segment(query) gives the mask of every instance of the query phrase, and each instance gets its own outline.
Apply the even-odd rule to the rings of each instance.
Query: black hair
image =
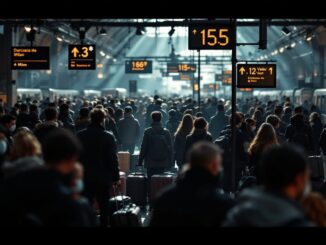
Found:
[[[22,112],[27,112],[28,108],[27,104],[26,103],[22,103],[24,104],[21,104],[20,109]]]
[[[89,108],[85,107],[82,107],[79,112],[80,117],[83,118],[88,118],[90,113],[90,112]]]
[[[38,109],[36,105],[35,104],[31,104],[29,107],[30,112],[37,112],[37,108]]]
[[[266,119],[266,123],[270,123],[274,128],[280,123],[280,121],[279,117],[273,114],[271,115],[269,115]]]
[[[206,122],[205,118],[201,117],[197,118],[196,118],[194,122],[194,128],[199,129],[204,129],[207,125],[207,120]]]
[[[155,122],[160,122],[162,118],[162,116],[161,112],[157,111],[155,111],[151,113],[151,117],[154,123]]]
[[[9,123],[14,120],[16,120],[16,117],[10,114],[7,114],[3,115],[0,119],[1,124],[5,124]]]
[[[170,117],[175,117],[176,115],[176,110],[172,109],[171,110],[170,109],[168,113]]]
[[[239,124],[242,120],[242,118],[241,113],[240,115],[237,111],[235,114],[235,125],[234,126]],[[229,122],[231,126],[232,124],[232,120],[233,116],[231,115],[229,119]]]
[[[208,164],[218,155],[222,153],[220,149],[217,145],[214,144],[209,142],[202,141],[197,143],[192,146],[188,153],[188,158],[189,162],[192,167],[202,167]]]
[[[134,112],[133,111],[133,110],[131,106],[128,106],[124,108],[124,111],[126,114]]]
[[[50,108],[46,108],[44,112],[44,114],[45,120],[50,121],[48,120],[53,120],[57,119],[57,117],[58,113],[56,109],[52,107],[48,107]]]
[[[274,190],[280,190],[285,187],[291,184],[295,179],[298,174],[302,173],[306,170],[308,165],[306,156],[303,153],[302,149],[295,146],[289,145],[278,145],[270,148],[265,152],[263,153],[258,169],[258,178],[259,182],[263,184],[266,188]]]
[[[46,163],[50,165],[55,165],[61,162],[72,158],[73,157],[77,157],[81,151],[81,144],[73,133],[66,129],[61,128],[57,128],[50,132],[45,138],[42,148],[43,153],[43,157]]]
[[[217,109],[219,112],[223,112],[224,110],[224,105],[220,104],[217,106]]]
[[[295,106],[294,112],[295,114],[300,113],[304,112],[303,111],[303,107],[301,106],[297,106],[296,108]]]
[[[105,117],[105,113],[104,109],[102,109],[96,108],[92,110],[91,115],[91,122],[95,124],[99,124],[102,123]]]

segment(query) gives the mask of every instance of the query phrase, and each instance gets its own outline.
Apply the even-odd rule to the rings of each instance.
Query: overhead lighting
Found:
[[[24,28],[26,32],[30,32],[32,28],[29,26],[25,26]]]
[[[110,55],[106,55],[106,59],[110,59],[112,57]]]
[[[61,37],[57,36],[56,39],[60,42],[64,41],[63,40]]]
[[[279,50],[280,53],[283,53],[284,51],[284,47],[281,47]]]
[[[114,57],[113,62],[116,62],[118,60],[115,58]]]
[[[143,35],[145,32],[145,28],[141,26],[137,27],[136,31],[136,35]]]
[[[291,33],[291,29],[290,31],[285,25],[282,29],[282,33],[287,36]]]
[[[107,31],[102,27],[99,32],[100,35],[107,35]]]
[[[102,51],[100,51],[100,55],[103,56],[107,55]]]
[[[98,79],[103,79],[104,76],[103,73],[98,73],[97,76]]]
[[[294,41],[291,45],[291,48],[293,48],[297,45],[296,44]]]
[[[171,37],[175,32],[175,31],[174,27],[171,27],[171,29],[168,33],[169,36]]]
[[[277,49],[274,51],[275,55],[279,54],[278,53],[278,49]]]
[[[311,41],[312,40],[312,36],[310,35],[306,37],[306,41]]]

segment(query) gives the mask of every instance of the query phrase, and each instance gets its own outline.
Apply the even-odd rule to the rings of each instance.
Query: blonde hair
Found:
[[[302,203],[305,213],[310,220],[318,226],[322,227],[326,227],[326,200],[317,192],[312,192],[302,200]]]
[[[31,156],[36,156],[41,154],[41,146],[39,142],[35,136],[30,132],[26,131],[19,131],[13,138],[13,143],[11,148],[10,157],[11,160],[15,160],[21,158]]]
[[[268,146],[274,145],[278,144],[278,142],[276,134],[274,129],[272,125],[268,123],[263,123],[260,127],[255,137],[251,143],[249,147],[248,151],[250,155],[255,154],[255,153],[264,151]]]

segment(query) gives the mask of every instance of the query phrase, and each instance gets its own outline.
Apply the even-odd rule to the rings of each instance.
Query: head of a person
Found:
[[[221,171],[222,167],[222,161],[221,152],[220,148],[216,145],[208,142],[198,142],[192,146],[188,153],[188,159],[189,165],[191,169],[204,169],[208,171],[212,176],[218,176]]]
[[[114,110],[112,107],[108,107],[106,108],[110,117],[113,118],[114,116],[115,111]]]
[[[257,120],[261,120],[262,118],[262,111],[257,108],[254,112],[252,118],[253,119],[257,121]],[[261,108],[260,106],[259,108]]]
[[[125,116],[128,116],[132,114],[133,112],[133,110],[131,106],[127,106],[124,108],[124,112]]]
[[[193,115],[193,110],[191,109],[186,109],[183,114],[184,115]]]
[[[251,118],[247,118],[245,121],[247,126],[247,130],[252,131],[252,132],[256,130],[256,121]]]
[[[194,122],[194,128],[192,129],[197,130],[203,130],[207,131],[208,129],[208,124],[206,120],[204,119],[206,118],[200,117],[199,117],[195,119]]]
[[[224,112],[224,105],[222,104],[218,104],[217,109],[218,112]]]
[[[90,111],[88,107],[82,107],[79,112],[80,119],[88,119],[89,117]]]
[[[56,121],[58,116],[58,113],[56,109],[52,107],[47,107],[49,108],[46,108],[44,112],[44,116],[46,121]]]
[[[27,157],[40,156],[42,152],[41,149],[41,145],[37,139],[30,131],[25,131],[21,130],[15,134],[13,138],[13,141],[12,146],[10,149],[10,158],[11,160],[15,160],[20,158]]]
[[[22,103],[24,104],[21,104],[20,108],[20,112],[23,113],[27,113],[28,111],[28,105],[26,103]]]
[[[288,106],[284,108],[284,114],[291,115],[292,113],[292,108],[289,106]]]
[[[38,111],[37,105],[33,104],[32,103],[29,107],[29,111],[35,113]]]
[[[242,116],[237,112],[235,114],[234,121],[235,119],[234,125],[236,128],[240,128],[242,124],[243,120]],[[229,119],[229,124],[232,125],[233,125],[233,116],[231,115]]]
[[[155,111],[151,113],[151,118],[153,123],[157,123],[161,122],[162,117],[162,113],[158,111]]]
[[[154,95],[153,100],[154,98],[154,102],[155,102],[160,98],[159,95]]]
[[[263,186],[267,189],[273,191],[281,192],[291,199],[300,200],[310,192],[310,176],[308,166],[307,159],[302,150],[292,145],[275,145],[264,152],[261,158],[259,165],[258,177]]]
[[[46,165],[55,170],[63,175],[67,175],[72,173],[76,162],[78,158],[81,151],[81,144],[73,133],[66,129],[58,128],[49,133],[45,138],[43,148],[42,147],[44,162],[45,160]]]
[[[195,116],[195,117],[200,118],[198,117],[203,117],[204,116],[202,112],[197,112]]]
[[[118,108],[115,112],[115,114],[114,114],[117,119],[119,119],[123,117],[124,115],[124,110],[123,110],[120,108]]]
[[[163,102],[162,100],[158,98],[155,102],[156,105],[158,106],[162,106]]]
[[[259,128],[255,137],[251,143],[248,150],[249,154],[253,154],[258,152],[261,153],[267,148],[279,143],[278,142],[277,137],[274,129],[272,125],[268,123],[263,123]]]
[[[182,120],[179,125],[175,135],[187,136],[192,131],[193,127],[193,119],[191,115],[187,114],[185,114],[182,119]]]
[[[68,115],[69,113],[69,104],[65,103],[62,103],[60,106],[60,113],[65,114],[63,115]]]
[[[278,116],[274,114],[270,115],[266,118],[266,123],[267,123],[271,124],[274,128],[275,129],[279,128],[280,126],[280,120]]]
[[[301,106],[297,106],[296,108],[295,106],[294,113],[295,114],[299,114],[303,115],[303,107]]]
[[[283,110],[282,106],[276,106],[274,110],[274,112],[278,117],[282,117],[283,111]]]
[[[10,114],[7,114],[3,115],[0,119],[0,121],[3,127],[7,130],[11,132],[14,132],[16,128],[16,117]]]
[[[177,116],[176,111],[177,110],[172,109],[170,111],[169,109],[168,115],[169,113],[169,118],[173,119],[176,118],[176,114]]]
[[[106,117],[106,113],[105,113],[104,109],[95,108],[91,111],[90,115],[91,119],[91,123],[97,125],[104,125],[104,122]]]
[[[310,114],[309,119],[310,124],[312,124],[321,123],[321,119],[319,114],[316,112],[314,112]]]
[[[319,227],[326,227],[326,201],[322,195],[320,193],[316,192],[310,192],[309,194],[302,199],[302,205],[306,215],[310,221],[311,221],[316,225]]]

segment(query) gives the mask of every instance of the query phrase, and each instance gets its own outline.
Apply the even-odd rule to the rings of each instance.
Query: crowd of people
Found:
[[[151,207],[149,226],[207,225],[228,226],[326,226],[326,186],[322,180],[315,184],[310,177],[308,156],[326,155],[326,130],[322,124],[319,109],[313,105],[309,107],[306,102],[301,105],[294,105],[289,98],[284,97],[281,101],[261,101],[256,98],[238,100],[235,114],[231,116],[231,103],[222,99],[208,98],[201,102],[201,106],[192,98],[162,97],[156,95],[152,97],[140,97],[127,99],[99,98],[80,98],[38,101],[30,98],[18,101],[12,108],[7,109],[0,103],[0,219],[1,225],[68,226],[109,226],[108,206],[111,186],[120,186],[118,151],[127,151],[138,158],[137,165],[146,169],[148,182],[154,174],[162,174],[178,166],[177,180],[160,194]],[[99,207],[99,220],[93,207],[95,198]],[[232,141],[232,129],[234,131],[236,155]],[[236,159],[232,168],[232,157]]]

